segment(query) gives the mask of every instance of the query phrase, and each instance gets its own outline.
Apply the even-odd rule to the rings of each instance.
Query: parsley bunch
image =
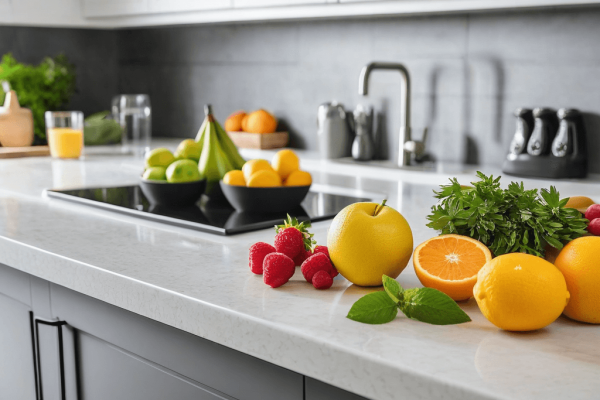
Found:
[[[507,189],[500,188],[500,177],[487,176],[478,171],[479,182],[472,182],[473,188],[462,187],[454,177],[449,185],[442,185],[440,191],[434,191],[436,198],[441,199],[427,218],[431,222],[426,225],[445,234],[452,233],[471,237],[485,243],[495,256],[515,252],[527,253],[543,257],[547,244],[560,250],[566,243],[585,234],[588,221],[575,209],[564,208],[569,198],[561,200],[555,187],[551,186],[550,190],[540,189],[525,190],[522,183],[511,182]]]

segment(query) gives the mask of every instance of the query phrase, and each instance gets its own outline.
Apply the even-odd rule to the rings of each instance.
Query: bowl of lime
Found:
[[[194,159],[183,159],[177,160],[171,152],[167,149],[153,149],[146,158],[146,163],[147,167],[142,176],[140,182],[140,188],[145,196],[151,204],[172,207],[180,207],[191,206],[197,203],[204,192],[206,185],[206,180],[201,179],[197,164]]]

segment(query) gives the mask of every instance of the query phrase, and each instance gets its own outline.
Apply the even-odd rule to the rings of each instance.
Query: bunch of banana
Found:
[[[241,169],[245,161],[240,155],[236,147],[218,121],[213,117],[211,104],[204,107],[205,114],[205,118],[196,137],[196,142],[200,143],[202,148],[201,154],[198,165],[199,172],[202,178],[207,180],[207,187],[205,193],[209,196],[220,193],[219,182],[228,171],[236,169]]]

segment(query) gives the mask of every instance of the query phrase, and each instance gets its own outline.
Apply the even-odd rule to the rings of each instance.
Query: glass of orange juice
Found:
[[[45,118],[48,144],[50,149],[51,156],[57,158],[72,158],[76,159],[81,157],[84,143],[83,135],[84,119],[83,113],[79,111],[46,111]]]

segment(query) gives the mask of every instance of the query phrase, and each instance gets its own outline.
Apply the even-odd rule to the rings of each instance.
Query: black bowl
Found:
[[[239,212],[252,212],[261,214],[282,213],[288,212],[297,208],[306,196],[311,186],[272,187],[263,188],[227,185],[221,181],[220,185],[224,195],[231,205]]]
[[[146,180],[142,178],[140,181],[140,187],[142,191],[151,204],[160,205],[170,207],[177,207],[193,205],[198,202],[204,191],[206,186],[206,180],[201,180],[192,182],[176,183],[169,183],[165,181]]]

